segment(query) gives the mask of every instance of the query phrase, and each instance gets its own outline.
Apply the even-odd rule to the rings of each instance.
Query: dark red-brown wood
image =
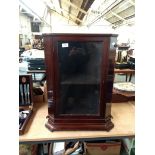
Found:
[[[48,120],[45,126],[52,131],[57,130],[104,130],[108,131],[114,127],[113,123],[111,121],[111,103],[113,84],[114,76],[115,50],[114,44],[116,44],[117,35],[111,34],[44,34],[44,42],[45,56],[46,68],[47,84],[48,106]],[[91,41],[102,41],[103,45],[101,68],[101,73],[100,78],[101,76],[100,87],[100,98],[99,113],[95,115],[76,115],[72,114],[72,115],[67,114],[63,115],[58,113],[60,106],[59,102],[60,98],[60,93],[59,86],[60,82],[59,79],[58,56],[57,45],[58,41],[66,41],[85,41],[83,42]]]

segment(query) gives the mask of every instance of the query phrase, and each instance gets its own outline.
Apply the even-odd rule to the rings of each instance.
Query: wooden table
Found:
[[[133,73],[131,74],[135,73],[135,70],[131,69],[114,69],[114,73],[121,73],[128,74]]]
[[[28,70],[27,72],[28,74],[32,74],[33,76],[33,81],[35,82],[39,81],[40,82],[45,78],[46,74],[46,70]],[[36,79],[36,74],[44,74],[43,78],[39,80]]]
[[[114,73],[120,74],[121,73],[126,74],[126,82],[129,74],[130,75],[129,80],[130,81],[131,81],[132,75],[135,74],[135,70],[131,69],[114,69]]]
[[[78,139],[88,139],[86,140],[93,139],[104,139],[113,138],[134,137],[135,133],[134,125],[135,115],[135,108],[133,103],[131,102],[126,103],[128,104],[122,103],[112,104],[112,114],[113,118],[112,120],[115,126],[112,130],[108,132],[104,131],[56,131],[52,132],[48,130],[45,126],[46,119],[47,113],[47,103],[37,103],[37,107],[34,107],[34,112],[32,116],[32,117],[27,125],[24,135],[19,136],[19,141],[20,143],[31,142],[31,143],[36,142],[59,141],[71,140]]]
[[[118,103],[122,102],[135,101],[135,92],[125,92],[114,89],[113,88],[112,101],[113,102]]]

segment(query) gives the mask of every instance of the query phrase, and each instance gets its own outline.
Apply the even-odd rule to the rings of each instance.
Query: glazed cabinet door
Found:
[[[101,82],[102,76],[101,76],[103,56],[103,45],[104,47],[103,41],[89,41],[89,39],[83,40],[78,39],[78,41],[68,38],[68,40],[60,40],[55,42],[55,46],[57,55],[56,62],[57,70],[56,79],[58,79],[57,84],[57,89],[58,91],[57,98],[56,113],[58,116],[63,115],[69,115],[74,116],[72,115],[95,116],[100,116],[100,108]]]

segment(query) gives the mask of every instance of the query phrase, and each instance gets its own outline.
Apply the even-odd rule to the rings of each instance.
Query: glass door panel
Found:
[[[64,114],[87,115],[97,115],[99,112],[99,107],[100,103],[99,97],[100,99],[100,92],[101,64],[103,49],[103,42],[96,42],[92,41],[88,42],[84,41],[85,42],[75,41],[59,41],[58,44],[58,49],[59,67],[60,73],[59,71],[60,85],[60,99],[59,114]]]

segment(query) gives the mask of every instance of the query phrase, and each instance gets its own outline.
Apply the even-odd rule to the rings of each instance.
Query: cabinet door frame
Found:
[[[108,58],[109,42],[109,38],[105,37],[91,37],[87,36],[83,37],[84,36],[79,36],[75,38],[74,36],[62,36],[60,37],[54,37],[53,39],[53,43],[54,47],[52,47],[52,52],[54,57],[53,62],[54,69],[53,67],[54,81],[51,83],[55,83],[53,86],[53,98],[55,103],[55,107],[54,112],[55,117],[60,119],[62,118],[67,120],[68,119],[76,119],[80,118],[91,119],[99,119],[105,117],[106,99],[106,77],[108,66]],[[102,56],[101,65],[100,86],[100,90],[99,109],[99,113],[94,115],[95,114],[91,115],[71,114],[60,114],[58,113],[59,109],[60,90],[59,89],[60,84],[59,77],[58,56],[58,52],[57,45],[58,41],[80,41],[86,42],[89,41],[98,41],[103,43],[103,52]]]

